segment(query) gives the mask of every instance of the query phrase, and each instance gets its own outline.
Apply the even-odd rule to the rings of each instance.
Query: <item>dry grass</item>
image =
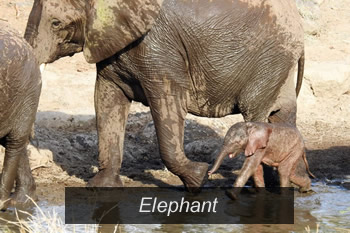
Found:
[[[320,225],[318,222],[316,225],[316,230],[314,231],[311,230],[310,226],[305,227],[305,231],[308,233],[314,232],[315,233],[319,233],[320,231]],[[336,230],[331,232],[344,233],[350,233],[350,229],[336,228],[335,226],[334,230]]]
[[[9,226],[4,231],[10,233],[10,232],[31,233],[36,233],[40,232],[51,233],[63,233],[74,232],[95,233],[99,232],[100,225],[96,224],[90,224],[82,225],[84,224],[74,225],[64,224],[61,217],[53,210],[52,212],[44,212],[37,204],[34,200],[29,197],[27,198],[34,204],[37,209],[39,213],[37,216],[35,216],[25,211],[15,209],[16,221],[11,221],[0,217],[0,220],[6,222]],[[19,217],[19,213],[28,216],[26,219],[22,219]],[[118,232],[118,225],[115,225],[114,229],[114,233]],[[16,227],[16,231],[12,229]]]
[[[308,227],[305,227],[305,231],[308,233],[311,233],[311,229],[310,226],[306,226]],[[316,227],[316,229],[315,233],[319,233],[319,225],[317,222]]]

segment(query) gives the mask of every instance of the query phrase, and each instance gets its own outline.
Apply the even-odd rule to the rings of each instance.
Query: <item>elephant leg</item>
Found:
[[[263,158],[265,153],[265,149],[258,149],[255,153],[255,154],[247,158],[246,159],[242,167],[240,174],[236,180],[234,184],[234,190],[226,192],[228,196],[232,199],[237,199],[238,195],[250,177],[255,174],[258,170],[262,169],[262,167],[261,162]],[[260,185],[262,184],[258,182]]]
[[[0,184],[0,210],[5,210],[10,203],[10,194],[13,187],[15,179],[17,174],[18,164],[21,157],[26,156],[26,148],[27,144],[25,138],[17,139],[17,137],[12,137],[12,133],[6,137],[5,155],[2,173]]]
[[[307,192],[311,190],[311,180],[308,175],[306,171],[306,173],[305,175],[302,171],[298,171],[298,169],[304,169],[305,172],[306,170],[305,164],[299,164],[300,159],[298,159],[294,165],[292,171],[291,170],[290,181],[301,188],[298,190],[301,192]],[[303,175],[300,175],[301,174]]]
[[[208,164],[201,162],[193,162],[187,158],[184,152],[184,127],[185,117],[187,113],[186,104],[186,98],[175,95],[171,95],[163,97],[150,97],[148,98],[151,109],[152,116],[154,121],[158,140],[160,153],[162,160],[167,168],[181,179],[189,192],[197,192],[207,176]]]
[[[299,192],[305,193],[303,192],[309,192],[311,189],[311,181],[309,177],[301,176],[296,175],[298,174],[291,174],[290,181],[291,179],[291,182],[300,187]]]
[[[296,163],[299,158],[303,156],[302,155],[303,151],[297,150],[299,151],[293,151],[289,154],[287,158],[283,160],[284,161],[279,164],[278,170],[280,178],[280,187],[290,187],[290,178]]]
[[[294,69],[291,69],[285,82],[281,88],[280,92],[268,118],[269,123],[288,123],[294,126],[296,126],[297,100],[294,79]]]
[[[124,94],[122,90],[113,82],[110,80],[103,78],[102,75],[98,74],[95,89],[95,106],[97,126],[98,136],[99,162],[99,172],[89,181],[88,186],[97,187],[106,187],[123,186],[122,182],[120,178],[120,171],[123,154],[123,146],[127,119],[131,102]]]
[[[268,119],[270,123],[288,123],[296,127],[296,115],[297,111],[296,96],[294,78],[294,68],[289,73],[288,78],[282,88],[272,112]],[[300,179],[304,180],[309,180],[309,176],[306,170],[305,164],[301,156],[297,159],[296,165],[295,176],[299,178],[294,178],[298,180]]]
[[[20,203],[24,203],[27,199],[27,195],[33,199],[34,200],[38,199],[37,198],[36,193],[35,195],[36,186],[31,170],[29,162],[29,159],[27,155],[20,157],[18,165],[16,181],[15,193],[11,199],[12,204]]]
[[[264,175],[263,166],[261,163],[260,165],[258,165],[257,169],[253,176],[254,182],[256,187],[259,188],[265,187],[264,179]]]

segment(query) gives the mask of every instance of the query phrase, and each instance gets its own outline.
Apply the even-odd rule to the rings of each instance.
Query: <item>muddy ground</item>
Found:
[[[300,12],[304,19],[306,52],[305,80],[298,101],[298,126],[305,139],[310,169],[317,178],[331,183],[337,182],[349,188],[350,176],[350,27],[350,0],[304,0],[297,0]],[[37,192],[40,198],[53,202],[62,202],[64,186],[83,186],[97,171],[98,162],[97,153],[97,135],[95,125],[93,99],[95,76],[95,66],[86,63],[81,53],[72,57],[64,58],[52,64],[47,65],[42,75],[43,85],[35,131],[38,149],[30,145],[29,151],[33,172],[38,188]],[[167,170],[160,160],[155,132],[149,109],[138,103],[133,103],[128,121],[124,146],[124,158],[121,172],[123,181],[126,186],[153,186],[182,185],[181,181]],[[186,122],[185,137],[185,151],[188,157],[194,160],[212,163],[228,128],[234,123],[243,120],[240,115],[214,119],[202,118],[188,115]],[[0,0],[0,20],[8,23],[23,34],[33,0]],[[244,158],[240,157],[231,161],[227,160],[217,173],[208,181],[207,185],[232,184]]]

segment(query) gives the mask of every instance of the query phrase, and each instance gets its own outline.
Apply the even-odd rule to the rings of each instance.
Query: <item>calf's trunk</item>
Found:
[[[220,152],[212,168],[208,173],[210,175],[215,172],[216,172],[218,168],[219,168],[223,161],[225,157],[226,156],[230,154],[233,154],[232,158],[234,158],[237,154],[237,152],[232,153],[231,151],[227,151],[224,147]]]

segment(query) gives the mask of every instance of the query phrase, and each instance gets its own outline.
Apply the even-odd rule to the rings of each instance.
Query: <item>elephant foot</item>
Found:
[[[13,206],[21,205],[32,204],[32,201],[27,197],[30,197],[33,201],[37,201],[38,199],[38,198],[35,191],[36,190],[36,186],[34,184],[34,186],[28,189],[29,188],[16,188],[15,193],[11,196],[11,200],[10,204]]]
[[[184,168],[187,173],[179,176],[183,183],[184,183],[185,187],[189,192],[194,193],[200,192],[200,190],[201,186],[205,183],[208,177],[208,169],[209,165],[207,163],[199,162],[194,162],[190,161]]]
[[[317,193],[310,188],[300,188],[298,191],[301,193],[305,193],[310,194]]]
[[[123,183],[120,178],[120,176],[115,174],[115,172],[112,172],[111,169],[103,169],[105,170],[101,170],[88,182],[87,186],[90,187],[123,187]]]

